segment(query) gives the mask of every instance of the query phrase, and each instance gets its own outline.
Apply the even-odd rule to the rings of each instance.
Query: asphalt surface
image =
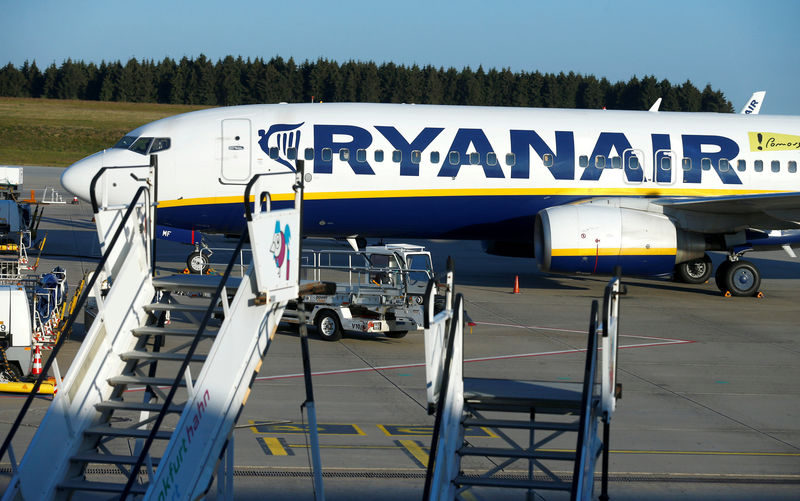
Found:
[[[800,311],[796,297],[800,284],[800,262],[779,251],[747,256],[762,270],[764,298],[723,298],[713,284],[687,285],[664,280],[623,278],[629,292],[622,300],[619,377],[624,389],[611,427],[610,499],[796,499],[800,488]],[[315,401],[320,430],[325,497],[330,500],[361,498],[401,500],[421,498],[433,417],[426,414],[423,334],[420,330],[400,339],[351,333],[336,343],[321,341],[312,334],[310,341]],[[448,254],[456,260],[456,290],[464,295],[468,313],[477,324],[465,336],[465,376],[580,382],[591,301],[601,298],[607,278],[563,276],[539,273],[533,261],[484,255],[478,242],[417,241],[433,251],[437,271],[443,271]],[[305,399],[298,332],[289,326],[276,335],[235,432],[235,499],[313,499],[304,415],[300,408]],[[99,254],[89,205],[48,205],[39,232],[48,236],[39,271],[44,273],[57,264],[66,266],[72,290],[84,272],[93,269]],[[164,273],[182,270],[189,247],[159,241],[160,268]],[[25,168],[25,190],[57,186],[61,168]],[[23,450],[50,402],[38,399],[14,443]],[[23,400],[0,394],[0,436],[8,431]],[[80,345],[84,325],[78,324],[58,362],[64,372]],[[523,492],[484,492],[477,499],[523,499]],[[477,433],[468,440],[491,448],[499,439],[491,433]],[[0,489],[8,482],[8,457],[0,459]],[[536,492],[535,499],[567,499],[567,495]],[[511,294],[515,276],[519,277],[521,294]],[[212,240],[212,247],[233,246],[221,238]],[[223,260],[225,252],[219,250],[211,261]],[[716,264],[724,256],[713,255]]]

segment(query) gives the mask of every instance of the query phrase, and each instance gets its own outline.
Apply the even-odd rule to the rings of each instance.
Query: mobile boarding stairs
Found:
[[[617,341],[619,296],[624,293],[617,276],[605,288],[602,322],[598,322],[598,301],[592,303],[583,383],[510,380],[463,377],[463,348],[464,308],[462,295],[453,296],[452,266],[448,264],[448,292],[444,310],[434,315],[433,301],[435,286],[429,285],[425,301],[425,343],[428,410],[436,413],[424,493],[424,500],[474,499],[482,492],[489,500],[493,489],[522,489],[531,500],[537,491],[567,491],[571,500],[592,500],[596,458],[603,453],[601,500],[607,500],[609,425],[621,389],[616,383]],[[464,433],[469,426],[492,430],[506,447],[480,447],[470,444]],[[597,383],[598,356],[602,358],[600,378]],[[600,420],[604,423],[602,439],[597,433]],[[556,448],[554,443],[567,444]],[[512,469],[522,463],[524,468]]]
[[[223,276],[186,275],[155,277],[154,219],[157,179],[157,159],[152,157],[150,165],[132,170],[106,168],[93,179],[90,193],[100,192],[100,202],[93,196],[92,202],[103,255],[79,302],[78,312],[91,288],[95,290],[99,311],[70,367],[19,465],[11,443],[36,391],[27,399],[0,451],[0,458],[9,457],[14,474],[2,500],[81,499],[89,495],[115,499],[197,499],[207,492],[217,472],[218,497],[232,499],[233,431],[288,301],[298,297],[299,245],[270,250],[275,233],[301,234],[302,164],[295,175],[257,175],[247,186],[243,200],[254,261],[243,278],[230,277],[236,255],[249,235],[244,233]],[[323,499],[316,421],[311,390],[305,329],[301,329],[307,396],[304,405],[310,425],[316,499]],[[107,191],[130,181],[132,175],[139,187],[129,205],[109,206]],[[271,211],[268,188],[295,193],[294,208]],[[98,278],[103,273],[112,285],[107,294],[100,294]],[[64,338],[57,343],[37,385],[50,369]],[[89,480],[99,464],[105,481]],[[71,327],[75,314],[68,321],[65,332]],[[189,320],[177,327],[179,317]]]

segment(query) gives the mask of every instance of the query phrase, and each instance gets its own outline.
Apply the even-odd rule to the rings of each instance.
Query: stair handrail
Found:
[[[593,443],[590,439],[593,425],[596,425],[594,411],[596,404],[593,394],[595,390],[595,377],[597,365],[598,310],[598,300],[593,300],[591,306],[590,320],[584,374],[579,430],[576,449],[577,455],[574,466],[572,487],[570,499],[574,501],[584,498],[584,494],[587,488],[585,475],[592,475],[593,482],[594,470],[587,472],[588,463],[594,453],[589,449]]]
[[[621,396],[621,386],[617,382],[618,341],[620,296],[626,294],[626,288],[621,283],[619,275],[613,277],[605,287],[603,302],[602,335],[601,342],[602,363],[601,386],[603,421],[609,423],[616,407],[616,400]]]
[[[445,403],[448,397],[456,339],[459,329],[463,328],[463,324],[457,317],[457,311],[463,308],[463,295],[457,294],[453,303],[450,323],[449,328],[449,333],[446,344],[446,355],[444,363],[442,378],[433,431],[432,431],[430,451],[427,466],[423,497],[423,501],[428,501],[430,497],[438,448],[439,440],[442,430],[441,429],[447,407]]]
[[[77,317],[77,313],[84,305],[89,294],[108,259],[134,209],[137,205],[141,196],[149,191],[148,186],[141,186],[134,195],[114,234],[90,278],[88,284],[84,287],[73,311],[61,332],[69,332]],[[46,377],[67,337],[60,335],[42,369],[41,373],[35,382],[9,432],[0,449],[0,459],[2,459],[11,446],[11,442],[40,387]],[[101,175],[103,170],[101,169],[93,179],[92,187],[95,183],[95,179]],[[16,466],[12,460],[12,468],[16,471]]]

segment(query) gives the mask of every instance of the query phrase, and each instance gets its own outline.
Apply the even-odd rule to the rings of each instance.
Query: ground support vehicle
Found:
[[[334,341],[340,339],[344,331],[356,331],[370,333],[383,333],[389,337],[400,338],[406,335],[408,331],[422,329],[422,300],[427,282],[433,275],[430,253],[422,247],[405,244],[391,244],[378,246],[368,246],[364,251],[336,250],[316,250],[302,253],[301,275],[306,282],[333,282],[337,285],[335,293],[310,295],[305,298],[306,324],[315,326],[320,337],[325,340]],[[291,323],[299,323],[299,316],[296,303],[289,303],[282,320]]]

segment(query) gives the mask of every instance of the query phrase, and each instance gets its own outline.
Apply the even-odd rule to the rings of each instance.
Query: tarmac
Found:
[[[800,262],[779,251],[747,255],[762,270],[764,298],[724,298],[712,283],[688,286],[663,279],[623,278],[629,293],[622,298],[618,379],[624,387],[611,427],[609,495],[613,500],[722,499],[797,499],[800,488],[800,312]],[[423,334],[420,330],[400,339],[351,333],[334,343],[319,340],[311,331],[310,346],[317,417],[319,422],[325,498],[329,500],[370,499],[400,500],[421,498],[433,419],[426,411]],[[601,299],[608,277],[574,277],[540,273],[533,260],[484,255],[479,242],[413,241],[432,250],[436,272],[443,272],[448,254],[456,260],[455,284],[475,325],[465,336],[465,376],[570,381],[581,381],[591,301]],[[306,400],[297,330],[288,326],[276,334],[235,432],[235,499],[314,500],[306,424],[301,405]],[[88,203],[47,206],[39,232],[48,236],[38,273],[49,271],[55,264],[66,266],[72,291],[84,272],[93,269],[100,255]],[[158,241],[161,272],[181,271],[190,247]],[[25,167],[25,191],[58,185],[59,168]],[[19,457],[50,402],[39,397],[14,442]],[[0,435],[7,433],[23,401],[19,396],[0,395]],[[84,333],[79,321],[57,362],[65,373]],[[483,428],[467,439],[489,447],[499,438]],[[497,491],[474,499],[525,499],[525,493]],[[0,490],[8,484],[8,457],[0,459]],[[537,491],[535,499],[568,499],[566,495]],[[211,247],[233,246],[216,237]],[[521,293],[510,293],[518,275]],[[211,261],[221,260],[225,252],[217,251]],[[102,478],[102,468],[91,473]],[[715,264],[724,257],[714,253]],[[208,499],[216,499],[213,486]]]

